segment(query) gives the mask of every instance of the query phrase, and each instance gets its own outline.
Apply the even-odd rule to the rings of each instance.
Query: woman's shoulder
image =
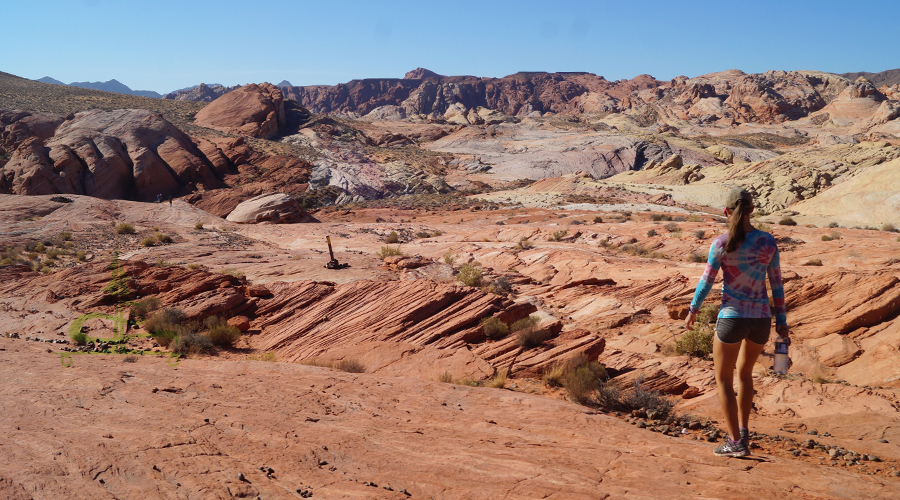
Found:
[[[761,230],[757,229],[752,232],[749,236],[757,239],[761,239],[774,244],[776,241],[773,235],[771,233]]]

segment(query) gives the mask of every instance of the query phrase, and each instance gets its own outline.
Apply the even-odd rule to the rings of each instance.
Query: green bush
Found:
[[[898,229],[892,224],[888,223],[881,225],[881,230],[885,232],[898,232]]]
[[[700,239],[704,239],[706,231],[702,229],[697,229],[699,230],[694,231],[693,235],[697,238]]]
[[[35,252],[42,253],[44,253],[46,250],[46,246],[42,243],[37,243],[34,248]]]
[[[675,341],[675,352],[680,355],[686,355],[703,359],[709,359],[712,353],[714,329],[710,324],[714,322],[718,313],[718,306],[711,304],[702,305],[692,329],[682,334],[680,338]]]
[[[567,235],[567,231],[568,230],[564,229],[563,230],[559,230],[552,233],[552,235],[550,239],[553,241],[560,241]]]
[[[423,239],[431,237],[431,233],[425,232],[426,231],[421,231],[416,233],[417,238],[421,238]]]
[[[655,229],[650,229],[649,231],[648,229],[647,236],[649,237],[653,237],[658,235],[657,231],[653,230]]]
[[[507,336],[510,330],[508,325],[498,318],[493,317],[481,319],[480,323],[483,332],[486,337],[493,340],[498,340]]]
[[[141,240],[140,244],[143,246],[148,247],[154,246],[157,242],[156,238],[152,237],[153,236],[149,236]]]
[[[696,263],[705,262],[708,258],[701,253],[697,252],[692,252],[690,257],[690,261]]]
[[[165,308],[167,309],[158,310],[149,315],[143,325],[144,329],[152,334],[156,334],[164,332],[175,332],[178,326],[187,320],[182,310],[177,308]]]
[[[72,232],[61,232],[57,237],[63,241],[67,241],[71,240],[72,236]]]
[[[72,334],[71,333],[71,337],[73,341],[76,345],[83,345],[87,343],[87,335],[79,331]]]
[[[466,285],[474,287],[482,287],[482,277],[483,273],[482,269],[470,264],[464,264],[459,267],[456,279]]]
[[[596,223],[602,223],[603,221],[602,217],[600,216],[596,216],[593,218],[593,222]]]
[[[513,323],[510,327],[510,332],[516,334],[516,341],[520,348],[527,350],[539,346],[551,336],[549,331],[537,327],[540,321],[539,316],[531,315]]]
[[[519,241],[516,246],[516,249],[522,251],[530,249],[534,247],[534,244],[529,240],[525,237],[522,237]]]
[[[797,222],[793,219],[790,217],[785,217],[781,219],[780,219],[778,223],[779,225],[786,226],[796,226]]]
[[[671,233],[677,232],[681,230],[679,226],[673,222],[663,225],[664,229],[665,229]]]
[[[172,243],[173,241],[171,237],[163,233],[158,233],[154,236],[157,242],[166,244],[168,243]]]
[[[671,221],[672,217],[668,215],[662,214],[655,214],[650,217],[651,221]]]
[[[506,277],[500,276],[493,281],[485,287],[485,291],[498,295],[505,296],[512,293],[512,285]]]
[[[135,234],[135,229],[133,225],[128,223],[123,222],[115,226],[115,230],[117,234]]]
[[[191,270],[197,270],[201,268],[201,265],[197,263],[191,263],[187,265],[187,268]]]
[[[215,346],[220,347],[231,347],[241,338],[241,333],[239,329],[233,325],[229,325],[225,319],[214,316],[204,319],[204,325],[206,328],[206,335]]]
[[[76,259],[79,261],[85,261],[86,259],[86,252],[82,250],[80,250],[76,252]]]
[[[194,229],[196,230],[200,230],[204,229],[204,226],[202,222],[198,222],[194,225]]]
[[[803,264],[803,265],[808,266],[822,266],[823,264],[822,260],[820,259],[812,259]]]
[[[832,241],[833,239],[831,236],[827,235],[822,235],[821,237],[821,241]]]
[[[595,362],[588,362],[585,356],[582,354],[569,361],[568,366],[562,379],[562,385],[570,399],[575,402],[581,404],[590,404],[594,399],[601,383],[607,378],[607,372],[602,364]]]
[[[398,247],[382,246],[380,251],[375,254],[381,259],[385,259],[386,257],[393,256],[402,255],[399,245]]]
[[[448,251],[448,252],[444,254],[443,259],[444,263],[451,266],[455,263],[456,257]]]
[[[394,231],[393,231],[385,238],[384,242],[390,244],[399,243],[399,238],[398,234]]]
[[[211,354],[215,353],[215,348],[210,338],[205,335],[194,331],[184,333],[180,333],[172,345],[172,351],[179,354],[192,355],[207,354]]]

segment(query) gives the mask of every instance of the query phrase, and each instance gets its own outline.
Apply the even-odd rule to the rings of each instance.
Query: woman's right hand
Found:
[[[689,312],[686,318],[685,323],[685,327],[687,330],[691,330],[695,322],[697,314]]]

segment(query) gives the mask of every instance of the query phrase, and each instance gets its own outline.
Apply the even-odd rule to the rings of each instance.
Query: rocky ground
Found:
[[[150,487],[160,497],[296,497],[298,488],[324,498],[421,496],[425,498],[684,497],[743,498],[749,490],[762,497],[889,498],[896,496],[898,467],[897,308],[896,233],[860,229],[788,226],[761,219],[779,239],[786,279],[788,314],[794,333],[791,373],[785,379],[771,376],[771,345],[758,365],[754,459],[718,460],[710,452],[721,433],[711,362],[672,354],[673,341],[684,335],[680,320],[698,277],[710,239],[723,230],[720,218],[695,206],[653,201],[638,192],[607,188],[592,193],[607,204],[534,205],[460,204],[440,210],[391,207],[317,211],[318,224],[237,225],[176,200],[173,204],[108,201],[74,195],[72,203],[56,203],[48,197],[0,196],[0,217],[11,246],[46,241],[65,252],[49,260],[46,248],[36,259],[56,262],[41,275],[24,266],[4,266],[0,297],[3,332],[3,369],[18,381],[5,387],[4,491],[14,498],[126,497]],[[153,295],[199,319],[212,314],[247,317],[247,331],[237,343],[213,356],[192,355],[178,364],[150,339],[134,338],[125,345],[136,362],[120,354],[68,354],[74,345],[47,342],[68,339],[69,325],[86,311],[115,312],[101,290],[110,281],[109,260],[117,246],[135,299]],[[675,419],[610,412],[569,402],[565,391],[543,381],[548,369],[580,352],[604,364],[616,383],[626,385],[638,377],[676,401]],[[510,322],[533,313],[552,336],[534,348],[520,349],[515,335],[499,340],[484,339],[477,320],[494,315]],[[531,192],[559,198],[593,190],[590,179],[570,176],[534,185]],[[498,294],[461,284],[453,276],[465,262],[481,267],[485,285],[505,279],[512,293]],[[84,324],[90,337],[113,337],[112,322],[96,318]],[[354,375],[303,364],[336,365],[355,362],[367,373]],[[350,267],[328,271],[325,235],[332,238],[336,258]],[[649,484],[637,471],[650,462],[661,479]],[[173,240],[146,247],[139,242],[160,231]],[[383,246],[399,247],[404,255],[382,259],[375,255]],[[117,234],[114,223],[131,222],[136,234]],[[61,232],[71,233],[68,246],[57,238]],[[395,231],[399,244],[384,243]],[[268,355],[278,362],[251,361]],[[26,247],[16,259],[30,260]]]

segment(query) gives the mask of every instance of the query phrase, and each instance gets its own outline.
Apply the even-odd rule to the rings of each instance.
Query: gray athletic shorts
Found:
[[[771,318],[718,318],[716,324],[716,332],[718,340],[725,344],[735,344],[740,342],[745,339],[758,345],[765,345],[769,339],[771,328]]]

